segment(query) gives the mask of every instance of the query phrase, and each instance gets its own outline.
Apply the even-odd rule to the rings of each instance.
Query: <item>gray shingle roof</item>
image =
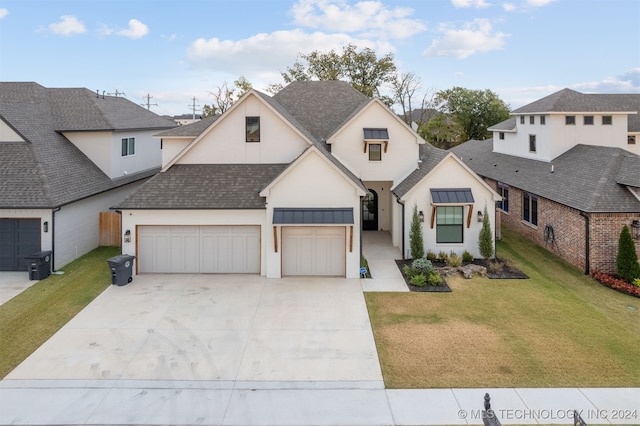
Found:
[[[489,131],[515,131],[516,129],[516,119],[515,117],[511,117],[507,119],[488,128]]]
[[[624,185],[618,183],[622,165],[629,169],[640,167],[640,157],[618,148],[582,145],[578,145],[558,157],[551,163],[523,158],[492,152],[492,139],[482,141],[469,141],[450,149],[478,174],[510,185],[585,212],[640,212],[640,201],[633,196]],[[624,173],[621,178],[634,178]],[[551,172],[552,163],[555,171]]]
[[[74,145],[57,131],[63,127],[57,120],[65,114],[55,109],[60,105],[51,99],[51,90],[32,82],[19,82],[13,83],[1,82],[0,87],[0,118],[27,141],[12,143],[0,142],[0,208],[53,208],[109,190],[149,175],[154,171],[149,171],[122,179],[112,180],[106,175]],[[144,112],[142,123],[147,123],[147,111],[143,107],[135,106]],[[118,102],[123,104],[131,102],[119,97]],[[79,96],[84,97],[83,92],[92,93],[82,89]],[[65,89],[54,89],[61,92]]]
[[[559,91],[512,111],[513,114],[556,112],[603,112],[601,111],[611,112],[638,111],[638,99],[640,99],[640,95],[628,95],[631,100],[636,98],[635,106],[620,101],[627,95],[585,94],[569,89],[564,89]]]
[[[444,159],[448,153],[447,151],[434,147],[428,142],[419,146],[421,163],[419,163],[418,168],[394,188],[392,191],[397,197],[401,197],[417,184],[438,164]]]
[[[145,183],[125,200],[113,208],[118,209],[265,209],[265,198],[259,196],[259,192],[263,189],[286,168],[287,164],[175,164],[165,172],[159,173]]]
[[[346,121],[354,112],[368,103],[370,99],[360,92],[356,90],[348,83],[341,81],[297,81],[291,83],[276,94],[273,98],[279,103],[319,141],[324,141]]]
[[[198,136],[203,132],[215,121],[219,118],[219,115],[203,118],[202,120],[198,121],[185,125],[179,126],[169,130],[160,133],[155,136],[161,137],[192,137],[194,138]]]

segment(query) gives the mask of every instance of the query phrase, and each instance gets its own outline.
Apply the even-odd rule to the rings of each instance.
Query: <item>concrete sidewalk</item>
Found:
[[[517,389],[458,389],[386,390],[373,383],[345,382],[263,382],[199,381],[141,381],[5,380],[0,383],[0,423],[5,424],[142,425],[174,424],[243,425],[451,425],[482,424],[481,413],[485,391],[491,394],[493,411],[503,424],[573,424],[573,410],[577,410],[587,424],[639,424],[640,388],[626,389],[615,388]]]

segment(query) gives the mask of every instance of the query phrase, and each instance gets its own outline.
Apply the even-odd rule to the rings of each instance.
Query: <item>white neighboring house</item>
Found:
[[[109,211],[109,207],[125,198],[143,182],[159,170],[161,162],[161,143],[152,136],[159,131],[175,127],[175,123],[163,118],[121,97],[103,96],[84,88],[46,88],[34,82],[1,82],[0,87],[0,271],[27,270],[24,256],[40,250],[53,251],[52,268],[57,269],[98,246],[99,230],[99,213]]]
[[[123,232],[130,236],[123,239],[123,253],[136,255],[136,273],[254,273],[269,277],[322,275],[355,278],[360,276],[362,231],[387,231],[405,256],[409,257],[409,226],[414,203],[421,210],[424,220],[425,250],[463,253],[465,249],[478,257],[478,237],[481,226],[476,217],[486,206],[494,230],[495,203],[501,198],[454,155],[432,147],[377,99],[369,99],[343,81],[294,82],[272,97],[251,89],[222,115],[160,133],[163,147],[163,170],[113,209],[121,210]]]

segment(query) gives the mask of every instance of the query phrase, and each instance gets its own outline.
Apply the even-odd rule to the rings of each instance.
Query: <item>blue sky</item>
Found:
[[[194,96],[197,105],[212,104],[210,92],[225,81],[231,83],[242,74],[259,90],[282,81],[280,73],[295,61],[298,52],[340,50],[347,44],[373,48],[379,55],[391,52],[400,71],[416,73],[426,93],[458,86],[474,89],[492,89],[514,109],[565,87],[585,92],[614,93],[640,93],[640,2],[636,0],[311,0],[230,1],[162,0],[0,0],[0,81],[35,81],[47,87],[84,87],[109,93],[124,92],[127,98],[141,105],[149,93],[153,111],[160,114],[186,114]]]

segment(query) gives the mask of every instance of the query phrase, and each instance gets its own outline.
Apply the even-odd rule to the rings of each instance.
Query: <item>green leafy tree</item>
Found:
[[[213,105],[209,105],[205,104],[203,107],[202,112],[202,117],[204,118],[214,116],[217,114],[216,109]]]
[[[493,125],[509,118],[509,108],[507,104],[498,97],[499,96],[490,90],[473,90],[460,87],[454,87],[454,88],[438,92],[435,97],[435,101],[441,112],[448,114],[456,121],[463,131],[463,140],[476,139],[482,140],[491,137],[491,132],[487,132],[487,128]]]
[[[479,250],[481,255],[484,259],[488,259],[492,257],[494,253],[493,240],[493,235],[490,224],[488,212],[486,206],[485,206],[484,210],[482,227],[479,236]]]
[[[290,83],[294,81],[323,80],[343,80],[348,82],[357,90],[369,97],[380,96],[379,89],[382,84],[393,81],[396,70],[393,55],[390,53],[378,58],[374,50],[367,48],[359,50],[353,43],[344,47],[341,54],[332,49],[328,52],[314,51],[308,54],[299,54],[295,63],[287,68],[281,75],[286,83]],[[387,102],[392,102],[390,97]]]
[[[451,118],[448,114],[444,114],[440,113],[431,119],[424,125],[418,129],[418,133],[426,140],[435,146],[440,148],[447,149],[460,143],[464,142],[464,131],[455,119]]]
[[[424,244],[423,240],[422,227],[417,209],[417,205],[414,204],[413,208],[412,217],[410,228],[410,245],[411,255],[413,259],[418,259],[424,257]]]
[[[618,245],[618,253],[616,259],[617,273],[619,277],[630,283],[632,283],[636,278],[640,278],[640,267],[634,243],[628,226],[626,224],[620,233]]]

